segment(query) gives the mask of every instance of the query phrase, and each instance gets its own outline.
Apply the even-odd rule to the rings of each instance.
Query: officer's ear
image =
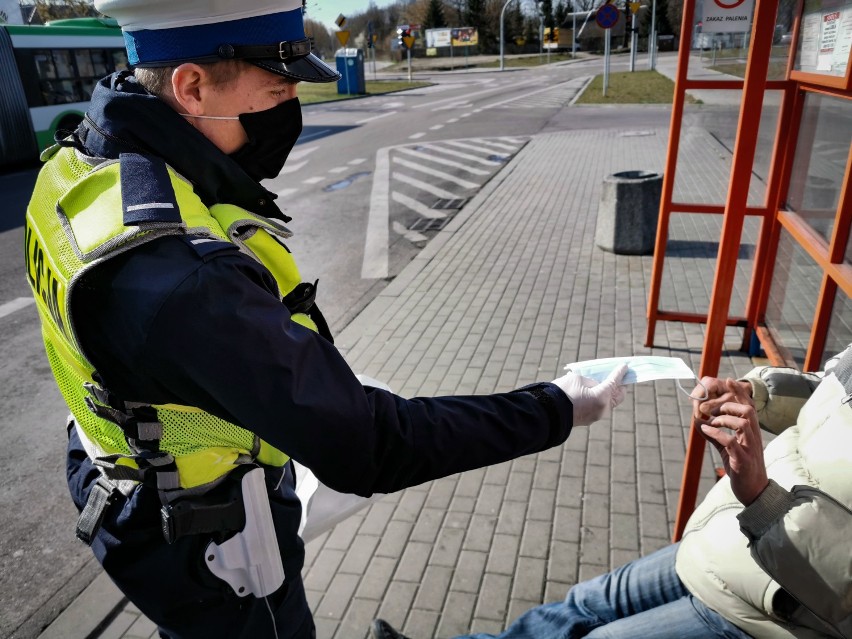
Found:
[[[192,63],[185,63],[178,66],[173,70],[171,80],[172,96],[180,110],[187,114],[196,115],[204,112],[201,104],[209,83],[207,78],[208,72],[198,64]]]

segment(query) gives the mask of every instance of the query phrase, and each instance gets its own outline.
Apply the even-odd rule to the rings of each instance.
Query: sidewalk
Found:
[[[414,639],[445,638],[468,632],[497,632],[523,611],[539,603],[561,599],[570,586],[669,543],[679,492],[690,406],[671,381],[631,386],[627,399],[608,420],[574,431],[564,446],[533,456],[424,484],[386,497],[307,546],[305,583],[320,639],[366,638],[369,621],[380,615]],[[533,381],[554,379],[567,363],[590,358],[632,354],[678,355],[697,371],[703,342],[702,325],[660,322],[654,349],[643,347],[651,257],[613,255],[594,247],[594,235],[601,181],[612,172],[637,169],[663,171],[667,130],[622,131],[609,129],[537,135],[336,339],[353,369],[389,383],[402,396],[503,392]],[[155,627],[123,600],[105,577],[100,577],[41,637],[157,637]],[[666,259],[663,307],[706,310],[716,255],[712,250],[683,250]],[[678,170],[696,196],[717,191],[717,155],[685,150]],[[719,236],[720,221],[713,216],[686,215],[673,217],[670,239],[684,246],[705,246]],[[739,331],[729,333],[720,373],[741,375],[752,367],[752,360],[738,352]],[[713,482],[713,461],[707,452],[700,496]],[[737,295],[743,296],[746,280],[737,278]],[[744,242],[754,241],[754,229],[747,227]],[[661,57],[659,71],[675,68]]]

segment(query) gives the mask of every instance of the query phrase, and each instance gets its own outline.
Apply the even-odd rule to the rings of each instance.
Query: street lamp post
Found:
[[[500,17],[500,65],[499,67],[500,71],[504,71],[504,17],[506,9],[513,0],[506,0],[501,10]]]

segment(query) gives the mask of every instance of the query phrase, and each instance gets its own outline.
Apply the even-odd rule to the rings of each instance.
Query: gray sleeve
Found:
[[[852,535],[852,511],[822,491],[806,486],[795,486],[788,492],[771,479],[769,485],[758,498],[738,515],[741,531],[749,538],[751,554],[758,565],[800,603],[842,637],[852,637],[852,559],[850,555],[850,539]]]
[[[819,384],[822,378],[822,373],[802,373],[792,368],[768,367],[759,367],[754,369],[741,380],[752,383],[752,394],[759,422],[762,428],[775,434],[779,434],[797,421],[799,412]]]

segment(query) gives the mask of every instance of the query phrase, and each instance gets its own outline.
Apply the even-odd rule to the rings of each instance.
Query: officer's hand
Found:
[[[625,393],[624,387],[619,385],[628,369],[626,365],[622,365],[612,371],[601,384],[591,379],[570,372],[552,382],[567,394],[573,405],[573,425],[588,425],[603,417],[607,411],[624,401]]]
[[[752,391],[751,383],[744,381],[738,381],[731,379],[723,379],[705,376],[701,379],[701,384],[695,387],[691,393],[692,397],[704,397],[706,391],[707,398],[702,400],[693,400],[693,417],[698,425],[708,423],[711,418],[719,414],[720,407],[728,402],[743,403],[747,405],[754,405],[751,399]]]
[[[718,450],[721,457],[734,494],[740,502],[747,506],[755,500],[768,484],[768,479],[763,454],[762,440],[755,410],[748,394],[736,381],[729,379],[726,383],[727,393],[734,399],[724,403],[715,410],[715,415],[707,422],[702,422],[700,427],[704,435]]]

